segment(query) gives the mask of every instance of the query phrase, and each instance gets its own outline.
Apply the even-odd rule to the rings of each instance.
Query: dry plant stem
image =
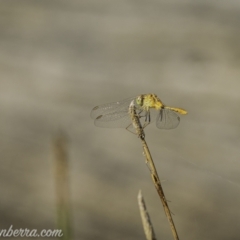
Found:
[[[61,239],[65,239],[68,240],[72,238],[71,224],[70,217],[70,210],[69,187],[68,176],[69,172],[67,152],[67,142],[66,138],[62,133],[55,138],[53,143],[54,157],[55,185],[56,191],[57,213],[57,228],[62,230],[63,236]]]
[[[172,231],[173,236],[175,240],[179,240],[179,239],[176,228],[175,227],[174,222],[172,218],[171,212],[167,203],[160,180],[152,158],[150,153],[149,149],[145,140],[145,138],[140,138],[142,143],[147,164],[149,165],[150,170],[152,179],[156,189],[159,195],[162,202],[163,207],[168,220]]]
[[[138,201],[140,212],[141,217],[145,234],[147,240],[156,240],[156,239],[153,227],[151,222],[150,217],[147,211],[146,205],[141,192],[140,190],[138,196]]]
[[[145,140],[145,134],[138,115],[135,108],[133,100],[129,107],[129,113],[134,127],[138,136],[142,143],[144,152],[144,155],[146,159],[146,163],[148,164],[151,174],[152,179],[156,189],[159,195],[166,215],[170,225],[174,239],[179,240],[179,239],[176,228],[175,227],[174,222],[172,218],[171,212],[168,206],[167,201],[164,194],[158,174],[147,144]]]

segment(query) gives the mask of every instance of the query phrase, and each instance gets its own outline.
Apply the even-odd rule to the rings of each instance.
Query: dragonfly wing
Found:
[[[161,109],[160,111],[159,109],[159,114],[157,116],[156,122],[156,126],[161,129],[172,129],[176,128],[179,125],[180,121],[180,117],[173,111],[169,109]]]
[[[125,99],[121,101],[109,103],[97,106],[92,109],[91,114],[91,118],[95,119],[103,115],[105,115],[116,112],[128,112],[128,109],[130,104],[132,100],[136,98],[137,97],[130,97],[132,98]]]
[[[130,124],[131,126],[131,120],[128,112],[126,111],[118,111],[116,112],[110,113],[103,115],[98,116],[95,120],[94,122],[96,126],[100,127],[111,128],[127,128]]]

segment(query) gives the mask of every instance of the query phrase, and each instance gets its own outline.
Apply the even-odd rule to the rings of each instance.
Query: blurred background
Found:
[[[240,96],[240,2],[236,0],[223,1],[131,0],[125,1],[69,0],[15,1],[3,0],[0,4],[0,126],[0,219],[1,229],[15,228],[56,229],[56,196],[54,170],[53,140],[60,130],[67,136],[67,148],[69,164],[69,177],[73,239],[93,240],[98,239],[145,239],[137,203],[137,192],[141,189],[146,201],[158,239],[173,239],[160,201],[152,183],[142,152],[141,143],[136,136],[123,129],[107,129],[95,127],[90,115],[91,109],[96,105],[120,100],[143,93],[156,93],[166,105],[185,108],[190,113],[182,117],[180,125],[174,130],[158,130],[154,124],[146,128],[146,137],[171,208],[180,239],[211,240],[239,239],[240,203],[240,114],[239,110]]]

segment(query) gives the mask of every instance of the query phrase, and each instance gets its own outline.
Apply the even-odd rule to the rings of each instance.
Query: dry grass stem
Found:
[[[143,197],[141,191],[139,191],[138,197],[138,201],[140,212],[141,217],[143,225],[144,232],[147,240],[156,240],[156,239],[153,227],[151,222],[150,217],[147,211],[146,205]]]
[[[63,134],[59,134],[54,140],[53,144],[54,156],[54,161],[55,183],[56,192],[57,212],[57,228],[62,230],[63,232],[63,237],[60,239],[64,239],[68,240],[71,239],[72,235],[71,227],[70,214],[70,210],[69,187],[69,178],[68,180],[69,170],[67,152],[67,142],[66,138]]]

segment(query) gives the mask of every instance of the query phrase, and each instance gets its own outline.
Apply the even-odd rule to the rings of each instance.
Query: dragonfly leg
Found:
[[[146,113],[145,116],[145,124],[147,121],[148,117],[148,113]]]
[[[144,116],[141,116],[141,114],[143,111],[144,110],[140,110],[137,114],[137,116],[140,118]]]
[[[163,118],[163,110],[161,109],[159,113],[160,115],[160,119],[162,122]]]
[[[143,127],[144,128],[150,124],[151,120],[150,112],[147,112],[145,116],[145,121]]]
[[[126,128],[126,130],[136,135],[137,135],[137,133],[130,130],[129,127],[131,127],[132,124],[129,124]]]

